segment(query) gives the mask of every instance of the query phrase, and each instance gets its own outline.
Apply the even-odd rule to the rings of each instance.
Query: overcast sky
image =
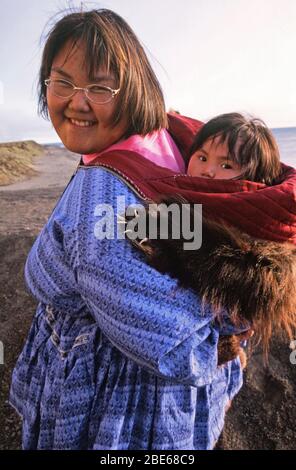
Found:
[[[296,126],[296,0],[106,0],[102,2],[83,2],[85,10],[91,7],[106,7],[114,10],[126,19],[144,45],[163,88],[167,106],[177,109],[183,114],[205,120],[221,112],[242,111],[251,113],[265,120],[270,127]],[[0,141],[16,140],[30,138],[43,142],[58,140],[50,124],[37,116],[36,86],[42,48],[39,42],[44,26],[50,17],[68,5],[80,6],[81,1],[51,0],[1,0],[0,35]]]

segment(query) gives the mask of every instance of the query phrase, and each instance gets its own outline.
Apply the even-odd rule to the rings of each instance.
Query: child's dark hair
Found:
[[[197,150],[201,148],[206,141],[211,138],[218,139],[222,143],[227,142],[229,150],[229,157],[242,168],[242,174],[237,179],[245,179],[256,182],[261,182],[267,185],[271,185],[275,183],[281,172],[281,168],[280,157],[278,147],[274,137],[263,121],[257,118],[250,117],[246,117],[239,113],[227,113],[215,117],[206,123],[197,134],[191,148],[191,155]]]

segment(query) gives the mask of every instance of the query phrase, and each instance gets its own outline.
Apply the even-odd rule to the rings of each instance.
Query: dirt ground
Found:
[[[7,401],[12,369],[24,343],[37,302],[26,292],[23,279],[23,268],[27,254],[41,228],[46,221],[75,167],[79,157],[63,149],[46,146],[44,155],[35,162],[40,174],[27,181],[0,188],[0,252],[1,256],[0,279],[0,339],[4,346],[4,365],[0,365],[0,414],[1,420],[0,449],[21,449],[21,422],[15,411],[9,406]],[[289,342],[277,340],[272,346],[268,367],[264,367],[261,352],[254,353],[249,362],[245,375],[245,383],[239,395],[235,399],[227,415],[226,424],[217,448],[230,450],[241,449],[296,449],[296,365],[291,364]]]

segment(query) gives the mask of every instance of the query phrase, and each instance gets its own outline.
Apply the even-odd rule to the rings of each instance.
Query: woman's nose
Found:
[[[78,110],[88,112],[90,108],[90,104],[83,90],[77,90],[73,96],[70,99],[68,107],[73,110]]]

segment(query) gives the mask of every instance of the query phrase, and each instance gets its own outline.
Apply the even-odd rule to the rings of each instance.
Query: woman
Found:
[[[219,329],[209,308],[202,314],[199,300],[192,291],[177,287],[177,282],[145,264],[144,257],[125,240],[116,239],[108,232],[105,237],[98,237],[98,217],[107,206],[120,214],[125,206],[139,201],[141,194],[106,167],[87,167],[99,155],[141,154],[146,158],[177,171],[183,171],[184,165],[181,153],[166,128],[167,122],[162,94],[158,82],[136,37],[122,18],[107,9],[67,15],[54,26],[45,45],[40,72],[40,110],[49,116],[60,138],[69,150],[84,154],[85,168],[78,169],[36,241],[27,259],[25,274],[28,287],[39,303],[30,333],[13,373],[10,401],[23,417],[23,449],[212,449],[223,427],[226,405],[242,386],[242,368],[238,357],[217,368]],[[176,140],[181,142],[188,130],[182,134],[175,129]],[[200,123],[187,121],[196,129]]]

